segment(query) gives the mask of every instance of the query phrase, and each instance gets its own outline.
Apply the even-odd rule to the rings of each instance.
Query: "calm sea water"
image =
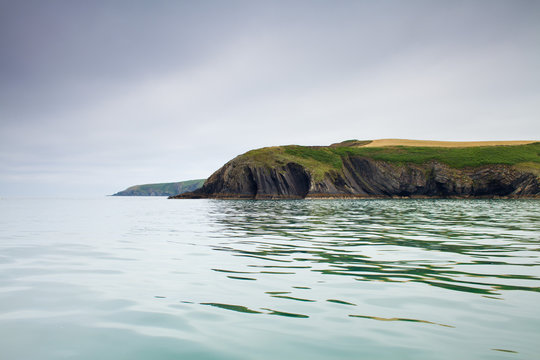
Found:
[[[538,358],[540,350],[540,201],[495,200],[394,200],[230,201],[111,197],[94,199],[0,199],[0,359],[530,359]]]

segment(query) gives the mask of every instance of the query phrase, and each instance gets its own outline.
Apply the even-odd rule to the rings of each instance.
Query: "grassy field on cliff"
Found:
[[[408,163],[422,164],[432,161],[437,161],[455,168],[475,167],[495,164],[520,165],[540,170],[540,142],[523,145],[499,146],[455,147],[422,147],[410,146],[358,147],[354,141],[349,141],[340,146],[327,146],[323,147],[294,145],[264,148],[250,151],[241,156],[246,160],[269,166],[283,165],[289,162],[296,162],[310,170],[315,177],[321,177],[330,170],[340,170],[342,166],[342,157],[349,156],[360,156],[399,164]]]
[[[375,147],[342,147],[334,148],[333,152],[341,156],[346,154],[364,156],[379,160],[402,163],[408,162],[421,164],[433,160],[441,162],[455,168],[475,167],[493,164],[501,164],[514,165],[519,163],[532,162],[540,163],[540,142],[524,145],[499,146],[457,147],[453,148],[443,147],[407,147],[409,146]]]

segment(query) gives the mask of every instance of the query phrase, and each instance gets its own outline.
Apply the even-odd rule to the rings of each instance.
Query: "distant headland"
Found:
[[[293,145],[269,147],[249,151],[231,160],[209,177],[200,189],[169,197],[177,199],[211,198],[218,199],[288,199],[321,198],[540,198],[540,141],[488,141],[458,142],[394,139],[374,140],[349,140],[327,146],[303,146]]]
[[[206,179],[198,179],[196,180],[191,180],[178,182],[135,185],[114,194],[111,196],[169,196],[181,194],[187,192],[193,191],[201,187]]]

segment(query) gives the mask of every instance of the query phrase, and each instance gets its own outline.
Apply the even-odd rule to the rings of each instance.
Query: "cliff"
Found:
[[[178,198],[265,199],[342,198],[387,198],[391,197],[476,198],[492,197],[515,198],[540,198],[540,142],[517,145],[473,146],[444,147],[438,146],[367,146],[372,142],[355,140],[324,147],[282,146],[252,150],[230,161],[208,178],[200,189],[173,197]]]
[[[206,179],[199,179],[197,180],[192,180],[179,182],[167,183],[136,185],[130,187],[122,191],[113,194],[113,196],[170,196],[192,191],[196,190],[202,186],[205,180]]]

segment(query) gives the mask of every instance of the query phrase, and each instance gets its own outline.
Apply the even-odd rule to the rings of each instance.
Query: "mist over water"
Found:
[[[2,359],[277,359],[377,358],[382,359],[531,359],[538,355],[540,324],[540,202],[536,200],[330,200],[264,201],[178,200],[115,197],[90,199],[0,199],[0,346]]]

